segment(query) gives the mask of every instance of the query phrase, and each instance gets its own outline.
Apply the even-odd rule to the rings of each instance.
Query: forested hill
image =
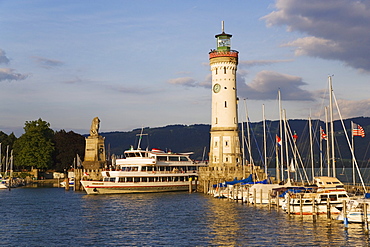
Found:
[[[201,160],[202,158],[208,159],[209,146],[210,142],[210,125],[202,124],[194,125],[171,125],[163,127],[151,128],[144,128],[140,146],[143,149],[159,148],[165,151],[182,152],[194,152],[193,159]],[[117,132],[99,133],[105,137],[106,150],[112,154],[120,155],[131,146],[137,147],[141,128],[126,132]],[[359,137],[355,137],[355,150],[357,159],[359,163],[363,163],[370,159],[369,143],[370,143],[370,117],[358,117],[344,120],[344,124],[347,131],[351,131],[351,121],[361,125],[364,129],[366,134],[365,138]],[[308,120],[289,120],[288,122],[292,135],[295,131],[298,136],[297,145],[302,158],[309,157],[310,148],[309,143],[309,125]],[[250,129],[252,152],[256,163],[260,160],[263,152],[263,122],[250,123]],[[340,120],[334,122],[336,142],[336,156],[338,160],[351,160],[351,155]],[[269,157],[274,158],[273,150],[275,145],[275,136],[279,134],[279,121],[266,121],[267,137],[267,152]],[[326,129],[325,123],[317,120],[312,120],[312,128],[315,134],[314,145],[314,150],[315,156],[318,156],[319,150],[319,127]],[[246,137],[246,126],[244,122],[245,135]],[[350,133],[348,132],[349,138],[351,139]],[[326,146],[325,140],[323,146]]]

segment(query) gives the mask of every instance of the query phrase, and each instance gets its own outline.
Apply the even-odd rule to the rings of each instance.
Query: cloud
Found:
[[[245,67],[260,66],[273,64],[277,63],[288,62],[294,61],[290,59],[288,60],[252,60],[240,61],[239,64],[242,67],[247,66]]]
[[[336,0],[312,0],[308,1],[292,0],[277,0],[275,6],[278,9],[261,18],[266,22],[267,26],[287,26],[287,31],[294,31],[306,34],[307,36],[282,45],[284,46],[295,47],[295,55],[300,56],[304,55],[331,60],[338,60],[343,62],[347,65],[360,70],[370,71],[370,30],[370,1]]]
[[[33,57],[37,64],[42,67],[48,69],[56,67],[63,65],[64,65],[64,62],[56,60],[50,59],[39,57]]]
[[[242,71],[237,74],[238,90],[238,95],[241,97],[250,99],[255,100],[273,100],[277,99],[278,90],[280,89],[282,96],[283,100],[310,101],[314,101],[314,96],[312,92],[303,89],[300,87],[307,85],[300,77],[280,73],[272,71],[262,71],[256,74],[255,78],[248,85],[245,81],[246,71]]]
[[[343,119],[361,116],[370,116],[370,99],[366,99],[357,101],[346,100],[341,99],[337,100],[340,111]]]
[[[6,81],[4,80],[13,81],[13,80],[17,81],[26,79],[29,76],[27,75],[23,75],[19,73],[14,73],[14,69],[6,68],[0,68],[0,81]]]
[[[0,64],[8,64],[10,61],[8,57],[6,55],[4,50],[0,49]]]
[[[177,78],[168,80],[168,83],[176,85],[180,85],[188,87],[195,87],[197,86],[196,82],[193,78],[189,77],[180,77],[182,78]]]

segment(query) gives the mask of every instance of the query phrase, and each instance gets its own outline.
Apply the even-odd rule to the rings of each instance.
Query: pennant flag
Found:
[[[364,130],[360,125],[353,122],[352,123],[352,135],[354,136],[358,136],[365,137],[365,132]]]
[[[276,136],[276,142],[280,147],[282,145],[282,141],[280,137],[277,135]]]
[[[327,140],[327,135],[321,127],[320,125],[321,140],[322,139],[323,140]]]
[[[298,136],[295,130],[293,136],[294,141],[296,141],[298,138]]]

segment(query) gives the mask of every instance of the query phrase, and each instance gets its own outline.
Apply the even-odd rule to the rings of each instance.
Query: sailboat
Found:
[[[344,187],[343,183],[336,177],[335,157],[334,146],[334,136],[333,113],[333,100],[332,77],[328,76],[329,86],[330,127],[331,155],[328,148],[327,150],[328,154],[328,165],[328,176],[314,177],[313,189],[308,192],[307,191],[296,193],[289,193],[285,195],[285,200],[282,206],[287,213],[294,214],[326,214],[330,210],[332,214],[340,214],[344,201],[349,201],[350,199],[348,194]],[[339,115],[340,115],[339,107],[337,106]],[[320,128],[320,130],[320,136],[322,133]]]

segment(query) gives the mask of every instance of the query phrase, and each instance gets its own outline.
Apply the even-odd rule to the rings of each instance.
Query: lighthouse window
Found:
[[[225,145],[227,148],[228,145],[228,141],[225,141]]]
[[[226,74],[226,67],[224,67],[224,74]]]
[[[218,69],[216,67],[215,72],[216,75],[218,73]]]
[[[227,101],[225,101],[225,108],[227,108]]]
[[[215,147],[219,146],[218,145],[217,141],[216,143],[215,141]]]

